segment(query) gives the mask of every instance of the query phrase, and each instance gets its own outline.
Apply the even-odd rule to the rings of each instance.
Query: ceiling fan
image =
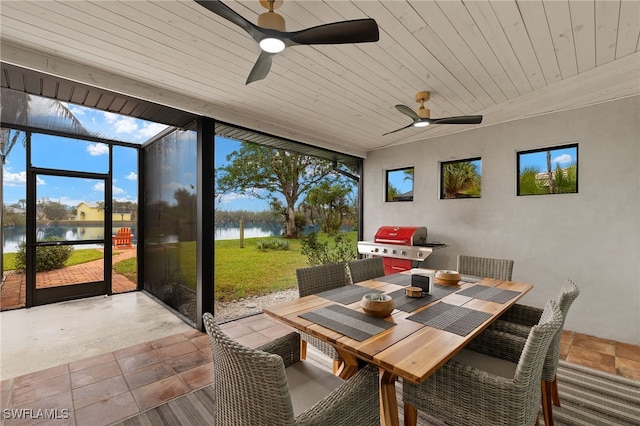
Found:
[[[430,118],[430,110],[424,107],[424,102],[430,99],[430,91],[421,91],[416,94],[415,99],[421,106],[415,111],[407,106],[403,105],[395,105],[395,108],[402,113],[410,117],[413,121],[411,124],[396,130],[383,134],[383,136],[414,126],[415,127],[424,127],[433,124],[478,124],[482,122],[483,116],[481,115],[461,116],[438,118]]]
[[[252,23],[218,0],[194,0],[199,4],[216,14],[243,28],[261,47],[261,53],[249,75],[245,84],[264,79],[270,70],[273,56],[288,47],[298,45],[335,44],[374,42],[379,40],[379,31],[376,21],[370,18],[338,22],[317,26],[294,32],[285,32],[285,19],[273,11],[281,6],[283,0],[260,0],[260,4],[269,10],[258,16],[258,26]]]

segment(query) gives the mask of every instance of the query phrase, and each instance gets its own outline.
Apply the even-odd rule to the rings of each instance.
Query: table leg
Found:
[[[333,373],[338,375],[341,379],[347,380],[358,372],[358,358],[352,354],[347,352],[342,351],[337,348],[336,349],[340,356],[343,361],[341,366]]]
[[[399,426],[399,422],[397,400],[395,385],[397,376],[383,369],[379,369],[380,406],[381,414],[381,422],[382,426]]]

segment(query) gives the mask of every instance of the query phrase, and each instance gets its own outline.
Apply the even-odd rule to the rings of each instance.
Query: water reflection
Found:
[[[39,226],[37,230],[37,239],[40,241],[47,237],[55,236],[68,241],[74,241],[96,239],[103,239],[103,228],[99,226]],[[244,228],[244,238],[258,238],[277,237],[283,235],[285,226],[274,224],[260,224],[248,223]],[[16,226],[3,229],[4,239],[3,249],[5,253],[17,252],[19,243],[25,241],[25,226]],[[236,226],[215,226],[215,240],[234,240],[240,238],[240,228]],[[177,234],[165,234],[160,237],[158,242],[165,244],[190,239],[186,238],[179,239]],[[311,225],[304,228],[303,234],[308,234],[312,232],[319,232],[320,227]],[[137,245],[136,236],[136,226],[129,226],[134,234],[133,242]],[[82,248],[89,248],[102,247],[102,245],[82,245]],[[116,234],[120,226],[114,226],[111,234]]]
[[[104,228],[101,226],[72,226],[50,225],[38,225],[36,232],[36,237],[39,242],[49,237],[57,237],[67,241],[78,241],[100,239],[104,239]],[[3,252],[8,253],[18,252],[18,245],[26,240],[26,226],[16,226],[3,228]],[[88,248],[93,248],[102,247],[102,245],[94,244],[96,245],[83,245],[77,247]],[[129,226],[134,234],[133,242],[136,243],[135,234],[136,236],[136,226]],[[112,234],[115,234],[121,226],[116,226],[112,228]]]

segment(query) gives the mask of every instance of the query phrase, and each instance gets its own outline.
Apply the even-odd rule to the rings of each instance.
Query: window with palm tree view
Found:
[[[517,166],[518,172],[517,195],[534,195],[572,193],[578,193],[578,144],[560,146],[517,152]]]
[[[475,198],[481,198],[481,183],[482,163],[480,158],[467,159],[445,162],[441,162],[441,184],[440,199],[446,199]]]
[[[386,170],[386,197],[385,201],[389,202],[406,201],[413,201],[413,196],[414,168],[412,167],[390,170]]]

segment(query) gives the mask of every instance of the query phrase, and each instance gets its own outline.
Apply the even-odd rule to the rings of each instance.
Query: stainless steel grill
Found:
[[[379,228],[374,237],[374,241],[359,241],[357,244],[359,253],[368,256],[376,256],[383,257],[386,275],[412,269],[416,262],[422,262],[432,253],[434,249],[446,247],[446,244],[436,243],[427,243],[427,227],[406,227],[384,226]]]

